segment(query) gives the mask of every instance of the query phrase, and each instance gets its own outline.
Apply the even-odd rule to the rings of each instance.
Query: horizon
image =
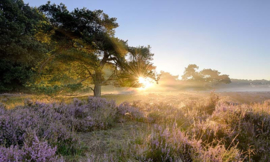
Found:
[[[75,8],[81,8],[85,7],[91,10],[101,9],[111,17],[116,17],[119,26],[116,30],[115,36],[124,40],[128,40],[128,44],[134,46],[145,46],[150,45],[154,56],[153,64],[157,67],[157,71],[165,71],[181,77],[186,67],[190,64],[197,64],[200,70],[209,68],[217,70],[223,74],[227,74],[233,79],[258,80],[270,80],[270,74],[267,73],[270,69],[268,62],[270,58],[268,45],[270,44],[270,33],[269,31],[270,23],[267,18],[270,13],[268,9],[270,2],[266,1],[254,2],[256,1],[240,1],[236,2],[232,1],[217,2],[212,0],[206,2],[192,1],[194,2],[174,1],[165,2],[163,1],[138,1],[134,2],[118,1],[99,1],[95,0],[91,1],[70,1],[52,0],[51,3],[59,4],[63,2],[71,12]],[[35,0],[24,0],[25,3],[29,3],[30,7],[37,7],[48,2],[47,0],[33,1]]]

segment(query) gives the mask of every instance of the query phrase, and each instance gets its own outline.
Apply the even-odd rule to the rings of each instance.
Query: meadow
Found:
[[[186,162],[195,161],[215,162],[230,161],[268,161],[270,157],[270,92],[199,92],[151,93],[125,94],[111,94],[103,95],[102,98],[92,97],[88,95],[66,96],[57,96],[51,97],[42,95],[8,94],[0,94],[0,161],[87,161],[91,162],[98,161],[151,161],[155,162],[162,161],[181,161]]]

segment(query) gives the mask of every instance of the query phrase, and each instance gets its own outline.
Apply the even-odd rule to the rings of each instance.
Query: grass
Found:
[[[94,161],[99,161],[106,160],[106,155],[109,159],[109,157],[120,157],[122,158],[117,160],[125,161],[132,160],[132,161],[137,160],[130,154],[133,151],[130,147],[135,144],[140,144],[148,135],[149,125],[144,123],[131,121],[126,123],[117,123],[113,128],[106,130],[95,131],[87,133],[83,133],[79,134],[80,137],[85,145],[87,145],[88,151],[85,156],[80,159],[81,161],[85,161],[90,158]],[[74,161],[78,161],[78,159],[74,159]]]

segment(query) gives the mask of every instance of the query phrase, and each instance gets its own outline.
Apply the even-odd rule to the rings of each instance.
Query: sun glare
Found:
[[[143,86],[138,89],[143,90],[144,90],[149,88],[153,86],[154,84],[154,83],[153,79],[149,78],[139,77],[138,79],[140,84],[141,83],[142,85]]]

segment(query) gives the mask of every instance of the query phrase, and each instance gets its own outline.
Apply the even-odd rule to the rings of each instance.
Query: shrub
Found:
[[[135,120],[133,119],[140,121],[144,121],[146,118],[144,114],[137,108],[133,106],[127,102],[123,102],[125,103],[121,103],[117,108],[117,114],[118,116],[116,117],[125,117],[126,119]]]
[[[7,148],[2,146],[0,146],[0,161],[34,161],[38,162],[57,161],[62,161],[62,159],[57,156],[56,155],[56,147],[52,148],[46,141],[40,141],[34,132],[28,132],[27,135],[26,139],[22,147],[20,148],[17,146],[11,145],[11,146]]]
[[[73,103],[68,105],[64,104],[61,104],[56,110],[58,113],[63,114],[64,118],[64,123],[71,129],[75,131],[84,132],[91,131],[97,129],[106,129],[112,126],[114,122],[116,115],[117,108],[115,102],[113,101],[108,101],[105,99],[93,97],[89,97],[86,103],[77,99],[76,100],[75,98]]]

